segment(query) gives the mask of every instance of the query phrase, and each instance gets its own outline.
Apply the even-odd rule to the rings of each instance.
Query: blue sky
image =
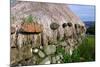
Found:
[[[69,7],[75,14],[79,16],[81,20],[86,21],[95,21],[95,6],[91,5],[69,5]]]

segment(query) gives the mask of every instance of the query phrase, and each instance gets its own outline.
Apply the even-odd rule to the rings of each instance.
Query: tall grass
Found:
[[[94,61],[95,59],[95,36],[93,35],[87,35],[87,36],[83,41],[81,45],[80,43],[80,47],[79,45],[78,49],[80,52],[80,57],[84,59],[83,61]]]
[[[67,63],[76,62],[84,62],[91,61],[95,61],[95,36],[93,35],[87,35],[86,37],[78,47],[78,48],[74,50],[72,55],[66,54],[64,50],[65,49],[63,49],[60,47],[57,48],[57,53],[61,53],[63,56],[63,63]]]

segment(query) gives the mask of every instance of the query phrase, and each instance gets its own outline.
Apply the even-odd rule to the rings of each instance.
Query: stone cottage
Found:
[[[84,24],[79,18],[79,17],[74,14],[68,7],[68,5],[64,4],[45,3],[41,2],[24,2],[18,1],[17,3],[12,6],[11,7],[11,64],[27,64],[25,65],[32,64],[47,64],[56,63],[60,63],[62,62],[59,58],[62,58],[62,55],[59,56],[58,54],[57,56],[55,55],[57,48],[57,47],[61,46],[65,51],[65,53],[69,53],[71,55],[74,49],[77,48],[78,44],[79,43],[80,43],[82,39],[85,35],[86,29]],[[22,23],[24,18],[29,17],[27,16],[31,15],[33,20],[33,22],[28,24],[26,23]],[[56,57],[58,57],[58,59],[57,61]],[[15,51],[15,52],[12,51],[16,50]],[[17,54],[14,54],[15,53]],[[17,57],[18,56],[20,57]]]

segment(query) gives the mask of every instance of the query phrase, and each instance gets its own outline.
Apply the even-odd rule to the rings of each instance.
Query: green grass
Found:
[[[30,15],[26,18],[26,22],[31,23],[33,22],[33,18],[32,15]]]
[[[95,36],[93,35],[87,35],[85,39],[83,41],[81,45],[80,43],[80,47],[79,45],[78,49],[80,52],[80,57],[84,59],[83,61],[94,61],[95,59]]]
[[[22,23],[37,23],[38,18],[34,16],[30,15],[24,18],[22,18]]]
[[[63,55],[63,63],[67,63],[78,62],[84,62],[91,61],[95,61],[95,36],[93,35],[87,35],[86,37],[78,47],[78,48],[74,50],[72,55],[70,55],[65,53],[64,49],[62,49],[59,45],[57,48],[57,54],[60,53]]]

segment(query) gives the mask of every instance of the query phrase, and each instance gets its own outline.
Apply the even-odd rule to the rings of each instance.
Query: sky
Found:
[[[82,21],[95,21],[95,6],[91,5],[68,5],[71,10],[78,16],[79,16]]]

